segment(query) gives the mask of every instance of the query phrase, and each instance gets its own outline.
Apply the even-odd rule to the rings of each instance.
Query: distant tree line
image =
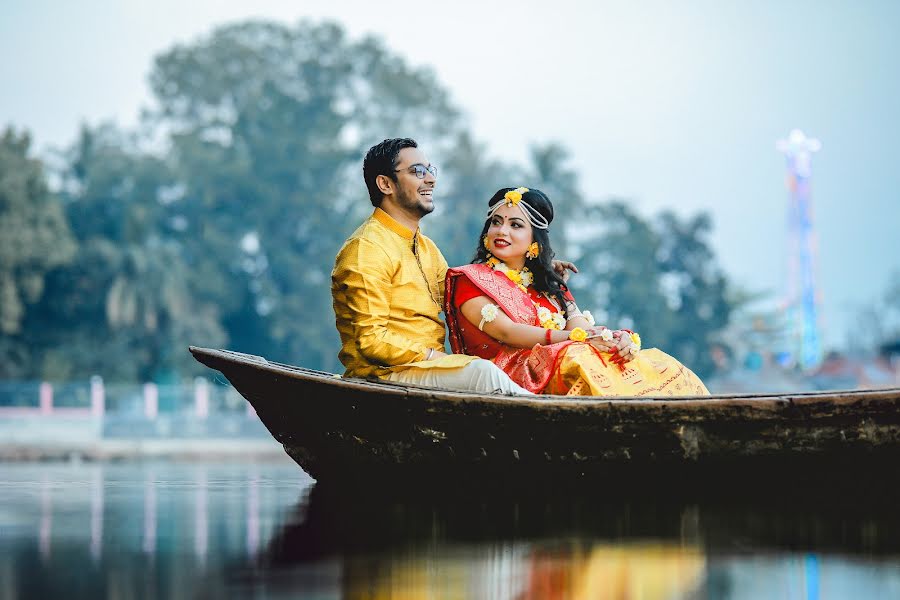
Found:
[[[168,380],[204,372],[186,353],[189,344],[228,348],[319,369],[340,371],[329,287],[333,257],[345,238],[371,210],[360,172],[364,150],[384,137],[415,136],[439,168],[438,211],[423,222],[452,265],[469,262],[491,192],[504,185],[528,185],[546,190],[558,208],[553,233],[559,256],[576,261],[582,272],[572,280],[580,304],[613,325],[627,325],[641,332],[646,344],[665,348],[702,374],[711,369],[706,345],[729,320],[728,284],[708,244],[711,222],[705,213],[684,219],[669,212],[647,220],[622,201],[584,199],[564,147],[554,144],[533,147],[528,165],[505,164],[489,156],[430,69],[414,68],[375,39],[350,40],[337,24],[246,22],[223,27],[195,43],[175,47],[156,58],[150,78],[155,102],[135,132],[108,125],[85,127],[52,170],[33,157],[28,134],[8,127],[0,140],[0,378],[80,378],[97,373],[110,380]]]

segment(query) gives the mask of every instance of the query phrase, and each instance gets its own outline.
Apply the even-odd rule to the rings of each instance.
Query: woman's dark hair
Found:
[[[532,224],[532,232],[533,240],[539,244],[540,252],[536,259],[526,258],[526,265],[534,277],[533,285],[536,290],[547,293],[556,298],[560,305],[565,310],[565,300],[563,295],[568,289],[562,279],[553,269],[552,262],[555,254],[550,244],[549,230],[536,228]],[[522,195],[522,199],[546,219],[548,223],[552,222],[554,214],[553,206],[550,200],[542,191],[533,188]],[[475,255],[471,263],[485,263],[490,255],[483,242],[490,225],[491,218],[487,218],[479,236]],[[504,200],[505,194],[515,188],[506,187],[499,190],[492,196],[488,203],[490,209],[498,203]]]
[[[411,138],[392,138],[385,140],[371,147],[364,158],[363,167],[364,180],[368,189],[370,200],[373,206],[379,206],[383,198],[383,194],[376,184],[377,175],[386,175],[396,182],[398,178],[394,170],[397,164],[397,158],[401,150],[405,148],[417,148],[417,143]]]

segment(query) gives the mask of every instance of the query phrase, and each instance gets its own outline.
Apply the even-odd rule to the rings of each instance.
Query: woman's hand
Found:
[[[615,340],[611,338],[607,339],[600,337],[603,331],[608,330],[606,327],[589,327],[585,329],[589,337],[588,342],[597,349],[606,352],[613,352],[617,350]]]
[[[633,341],[629,332],[624,330],[620,330],[613,333],[614,340],[618,354],[620,355],[625,362],[629,362],[635,359],[639,350],[638,346]]]

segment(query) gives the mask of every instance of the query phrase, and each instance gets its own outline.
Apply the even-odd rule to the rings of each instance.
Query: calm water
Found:
[[[413,498],[377,491],[352,494],[333,493],[316,485],[290,462],[268,464],[123,463],[113,464],[0,464],[0,598],[281,598],[900,598],[900,519],[893,504],[778,501],[686,502],[663,497],[613,500],[575,495],[491,498],[469,493],[430,495],[427,490]]]

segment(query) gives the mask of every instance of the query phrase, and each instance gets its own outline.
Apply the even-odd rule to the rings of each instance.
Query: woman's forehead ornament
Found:
[[[512,207],[517,206],[522,211],[533,227],[540,229],[548,229],[549,223],[546,218],[535,209],[529,205],[527,201],[523,198],[524,194],[530,191],[529,188],[521,187],[505,192],[504,199],[490,208],[487,214],[488,219],[492,218],[502,206]]]

